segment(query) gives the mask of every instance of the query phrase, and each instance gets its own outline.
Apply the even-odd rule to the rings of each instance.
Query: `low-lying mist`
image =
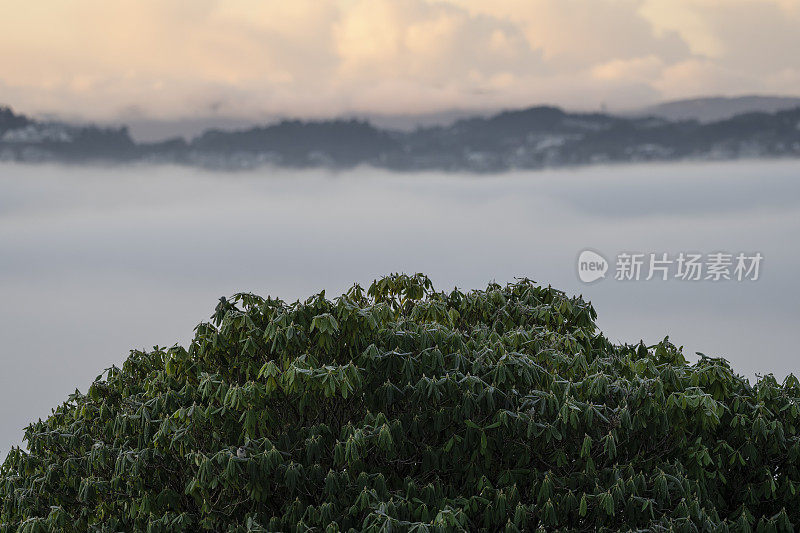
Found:
[[[506,282],[522,275],[593,300],[602,330],[614,341],[655,343],[667,335],[692,358],[695,351],[728,358],[743,376],[772,372],[779,378],[797,370],[796,325],[800,319],[797,236],[800,231],[800,161],[741,162],[604,167],[482,176],[432,173],[399,174],[364,168],[346,172],[261,170],[250,173],[220,174],[169,166],[77,167],[0,164],[0,338],[3,342],[0,381],[0,457],[21,440],[23,427],[32,419],[45,416],[77,387],[85,391],[93,378],[111,364],[121,364],[130,349],[189,342],[195,324],[208,318],[220,296],[244,290],[291,300],[325,289],[330,297],[357,282],[367,286],[376,276],[397,271],[428,273],[438,288],[485,288],[488,281]],[[614,281],[614,257],[620,252],[759,252],[764,256],[759,281]],[[576,257],[585,247],[601,252],[612,264],[606,279],[586,286],[576,276]]]

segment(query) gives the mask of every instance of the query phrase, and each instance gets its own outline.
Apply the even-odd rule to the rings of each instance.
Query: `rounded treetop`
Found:
[[[28,449],[13,449],[0,469],[0,530],[12,532],[65,531],[480,531],[517,530],[790,531],[800,520],[800,383],[791,375],[781,385],[770,375],[751,385],[723,360],[703,357],[691,366],[667,339],[655,346],[611,344],[596,328],[594,308],[585,301],[527,280],[466,292],[436,292],[425,275],[392,275],[329,301],[323,293],[294,304],[244,293],[220,300],[210,322],[198,325],[191,346],[131,353],[121,368],[111,367],[85,393],[76,392],[46,420],[30,424],[25,433]]]

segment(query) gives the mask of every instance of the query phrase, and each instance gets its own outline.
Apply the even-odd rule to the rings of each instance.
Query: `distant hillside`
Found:
[[[26,126],[31,122],[27,117],[20,115],[16,115],[10,107],[0,106],[0,134],[1,136],[5,131],[13,129],[22,128]]]
[[[126,128],[103,128],[32,120],[5,108],[0,108],[0,160],[27,162],[143,162],[181,164],[227,170],[247,169],[267,165],[297,168],[313,167],[342,168],[364,165],[403,171],[428,170],[491,172],[601,163],[767,157],[800,157],[800,107],[773,113],[747,113],[708,123],[691,120],[675,121],[657,117],[623,117],[599,113],[570,113],[558,108],[545,106],[503,112],[487,117],[464,118],[449,125],[423,127],[408,131],[382,129],[366,121],[352,120],[309,121],[285,120],[276,124],[232,131],[210,130],[188,141],[180,137],[157,143],[135,143]]]
[[[710,122],[728,119],[740,114],[758,112],[773,113],[784,110],[800,107],[800,98],[751,95],[739,97],[710,97],[670,101],[636,111],[630,115],[649,116],[655,116],[671,120],[697,120],[701,122]]]
[[[213,116],[176,119],[162,119],[134,118],[124,121],[134,139],[139,142],[158,142],[168,138],[180,136],[188,140],[201,134],[210,129],[227,130],[242,130],[277,122],[286,117],[264,115],[244,118],[222,117]],[[454,109],[440,112],[405,114],[374,114],[356,113],[342,117],[344,119],[352,118],[368,122],[378,128],[395,131],[412,131],[417,128],[447,125],[464,118],[491,115],[489,111],[474,111]]]

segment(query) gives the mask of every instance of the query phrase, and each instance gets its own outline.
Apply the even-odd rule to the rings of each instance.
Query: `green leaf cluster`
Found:
[[[25,433],[27,449],[14,448],[0,468],[0,532],[343,531],[792,531],[800,516],[800,382],[792,375],[779,384],[770,374],[751,384],[733,371],[725,360],[703,356],[693,365],[666,339],[655,346],[613,344],[597,330],[592,304],[525,279],[503,286],[491,283],[486,290],[438,292],[424,275],[391,275],[329,301],[323,292],[295,304],[244,293],[221,299],[209,323],[198,324],[191,345],[132,352],[121,368],[109,367],[84,394],[77,391],[47,419],[30,424]]]

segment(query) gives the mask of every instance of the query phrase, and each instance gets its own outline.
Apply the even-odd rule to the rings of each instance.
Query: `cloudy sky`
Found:
[[[703,95],[764,93],[787,95],[800,94],[800,0],[292,0],[0,0],[0,101],[27,113],[55,113],[98,120],[141,116],[166,119],[210,115],[245,117],[261,113],[324,117],[349,112],[420,113],[456,108],[481,109],[547,103],[582,109],[635,107],[663,100]]]

